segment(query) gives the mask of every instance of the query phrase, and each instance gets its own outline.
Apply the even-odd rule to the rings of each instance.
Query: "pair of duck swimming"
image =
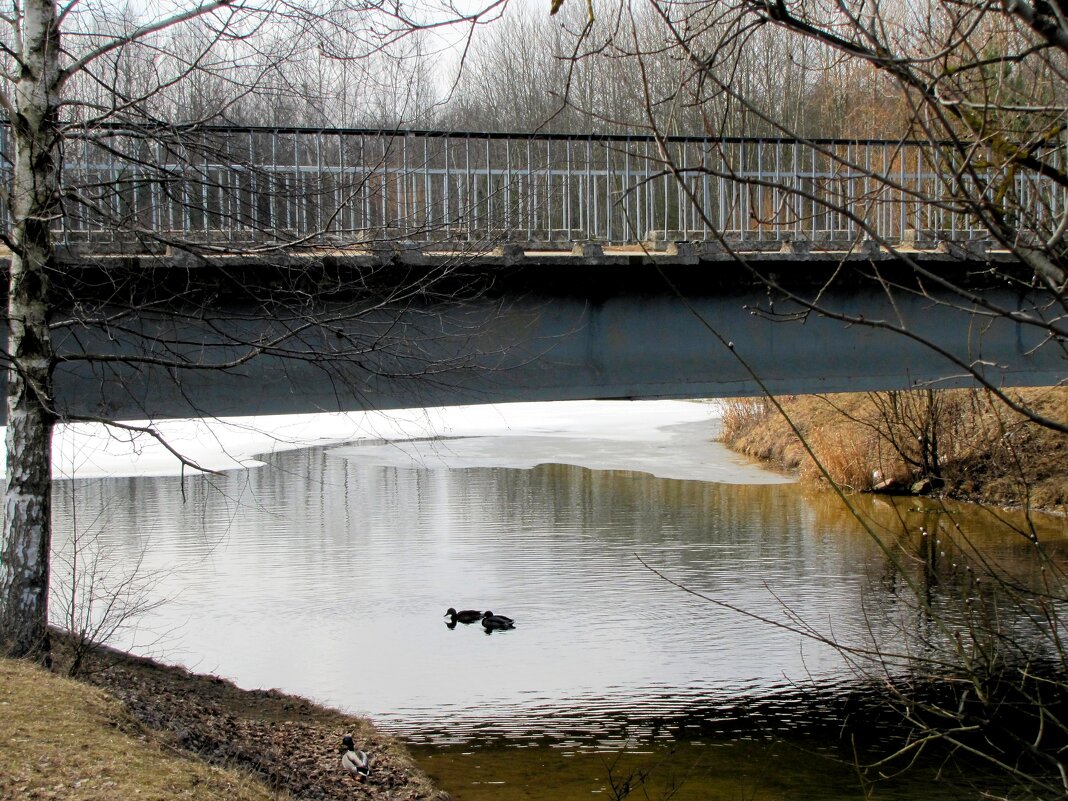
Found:
[[[514,619],[501,615],[495,615],[492,611],[464,610],[459,611],[450,607],[444,615],[450,618],[450,625],[454,625],[458,622],[468,624],[481,620],[483,626],[487,631],[494,630],[501,630],[514,628]]]

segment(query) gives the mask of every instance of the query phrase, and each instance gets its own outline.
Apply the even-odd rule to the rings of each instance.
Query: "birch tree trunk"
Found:
[[[11,119],[15,159],[9,206],[12,214],[11,257],[8,305],[8,351],[11,362],[8,370],[6,490],[4,508],[4,550],[0,557],[0,639],[8,656],[49,661],[48,614],[49,576],[51,439],[54,419],[51,380],[53,356],[48,324],[48,275],[55,257],[50,227],[59,211],[58,180],[57,114],[60,77],[60,39],[55,4],[49,0],[27,0],[23,3],[18,58],[18,72],[13,91]]]

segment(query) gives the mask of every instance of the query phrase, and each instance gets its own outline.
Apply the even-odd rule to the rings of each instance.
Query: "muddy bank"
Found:
[[[169,743],[211,764],[236,766],[252,771],[272,788],[309,801],[336,801],[358,798],[397,801],[447,801],[448,795],[435,789],[400,742],[376,730],[369,720],[320,706],[305,699],[272,690],[243,690],[225,679],[198,674],[102,647],[89,660],[78,680],[100,687],[123,703],[138,722],[162,733]],[[352,734],[358,746],[370,753],[373,761],[370,777],[360,784],[340,769],[339,748],[342,736]],[[54,668],[61,673],[69,662],[70,650],[62,636],[55,635]]]

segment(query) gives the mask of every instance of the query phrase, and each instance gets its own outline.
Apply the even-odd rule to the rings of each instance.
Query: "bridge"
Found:
[[[941,190],[944,167],[928,145],[917,142],[679,138],[397,131],[230,128],[140,131],[112,127],[69,134],[65,145],[64,212],[55,229],[63,262],[57,276],[56,403],[67,414],[123,419],[276,413],[576,398],[697,397],[858,390],[969,384],[974,369],[993,385],[1055,384],[1065,377],[1063,353],[1047,345],[1045,295],[1031,287],[1031,272],[983,239],[963,207]],[[1014,190],[1053,217],[1061,212],[1048,187],[1023,183]],[[990,313],[993,308],[1018,312],[1013,320]]]

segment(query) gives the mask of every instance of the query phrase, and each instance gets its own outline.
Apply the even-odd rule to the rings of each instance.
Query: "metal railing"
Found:
[[[593,240],[616,244],[640,241],[655,233],[664,238],[709,239],[719,235],[751,240],[902,238],[908,228],[936,232],[945,239],[968,239],[983,232],[972,216],[970,203],[996,191],[1032,216],[1036,230],[1059,218],[1065,206],[1064,192],[1031,175],[970,174],[948,161],[945,150],[920,142],[860,140],[812,140],[576,135],[229,127],[145,131],[116,127],[68,130],[63,147],[63,216],[55,222],[62,243],[145,237],[188,243],[264,242],[345,245],[386,238],[464,242]],[[10,165],[10,131],[0,130],[0,152]]]

